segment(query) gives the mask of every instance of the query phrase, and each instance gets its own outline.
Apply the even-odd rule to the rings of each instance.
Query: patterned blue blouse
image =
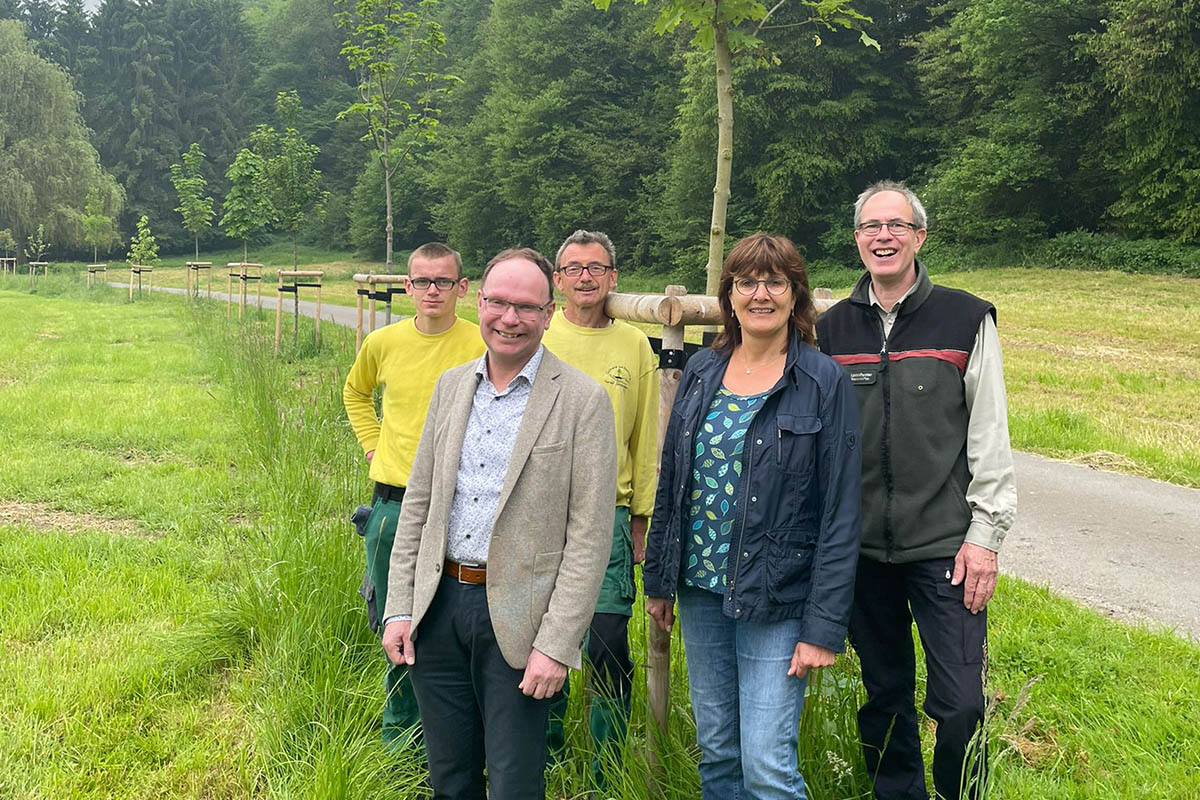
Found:
[[[726,569],[736,516],[738,492],[743,468],[742,458],[746,433],[769,392],[746,396],[736,395],[721,386],[694,441],[693,468],[688,534],[684,544],[682,578],[686,585],[723,593],[726,583]]]

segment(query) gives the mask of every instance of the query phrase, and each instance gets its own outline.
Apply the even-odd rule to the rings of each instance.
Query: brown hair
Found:
[[[803,341],[815,345],[815,329],[816,313],[804,261],[791,240],[784,236],[756,233],[737,242],[725,260],[719,281],[718,298],[723,320],[723,329],[712,344],[714,350],[730,352],[741,343],[742,338],[740,326],[734,315],[730,297],[735,279],[744,275],[780,274],[790,282],[795,300],[790,319],[792,329],[799,333]]]
[[[490,260],[485,267],[480,282],[481,291],[492,268],[498,263],[513,259],[522,259],[534,263],[544,275],[547,281],[549,293],[547,302],[553,301],[554,295],[553,268],[549,261],[538,251],[532,248],[524,247],[506,249],[499,253]]]
[[[414,259],[418,257],[431,260],[446,258],[452,258],[455,265],[457,278],[462,279],[462,263],[460,253],[447,245],[436,242],[429,242],[412,251],[407,262],[410,269]]]

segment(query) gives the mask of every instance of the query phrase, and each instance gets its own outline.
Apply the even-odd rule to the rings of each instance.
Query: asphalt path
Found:
[[[1014,456],[1018,499],[1017,519],[999,557],[1001,571],[1048,587],[1116,619],[1166,626],[1191,639],[1200,640],[1200,490],[1016,452]],[[322,320],[354,327],[357,313],[353,307],[322,305]],[[300,312],[313,317],[315,303],[300,301]],[[263,308],[274,311],[276,297],[263,294]],[[157,288],[164,292],[183,295],[183,289]],[[225,302],[225,294],[213,292],[212,299]],[[284,312],[291,312],[290,298],[284,300]],[[114,287],[127,288],[127,284],[113,283]],[[384,324],[381,310],[377,322]]]

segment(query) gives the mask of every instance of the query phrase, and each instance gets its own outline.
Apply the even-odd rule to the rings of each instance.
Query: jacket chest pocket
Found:
[[[820,418],[816,416],[779,413],[777,417],[776,436],[776,466],[784,472],[807,475],[811,473],[815,467],[817,454],[817,435],[822,427]]]

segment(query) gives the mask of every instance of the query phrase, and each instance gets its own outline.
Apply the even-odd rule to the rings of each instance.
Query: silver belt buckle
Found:
[[[463,569],[465,568],[475,570],[481,569],[481,565],[477,564],[470,564],[458,563],[458,575],[455,577],[458,583],[466,585],[476,585],[463,579]]]

